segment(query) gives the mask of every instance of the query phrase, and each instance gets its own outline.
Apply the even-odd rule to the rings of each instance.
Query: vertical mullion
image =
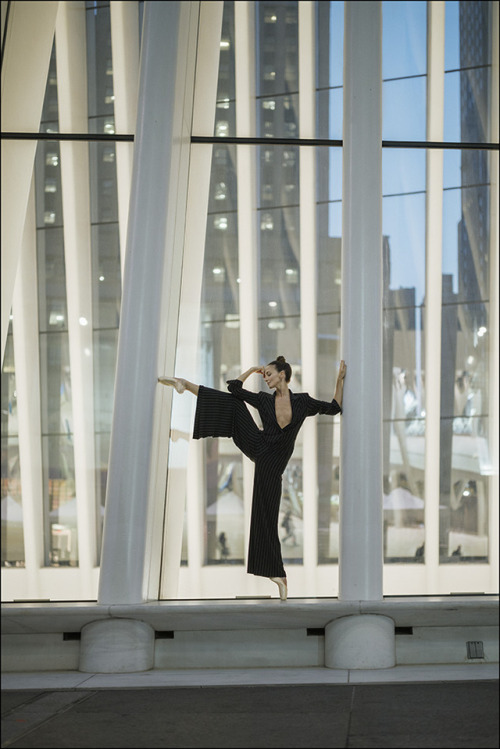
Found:
[[[40,388],[39,338],[38,333],[38,300],[36,270],[36,232],[34,186],[33,179],[29,198],[21,252],[13,298],[13,338],[16,367],[16,378],[20,467],[22,494],[23,524],[27,589],[26,594],[28,598],[39,598],[47,593],[40,588],[40,570],[44,565],[43,532],[43,489]]]
[[[494,343],[498,341],[500,326],[499,303],[500,299],[499,286],[499,216],[498,209],[499,187],[499,153],[491,151],[490,156],[490,283],[489,328],[490,351],[489,396],[489,442],[491,454],[492,472],[489,489],[489,543],[490,591],[498,591],[499,579],[499,446],[499,397],[498,386],[500,369],[499,364],[499,347]],[[499,63],[498,59],[499,41],[499,3],[492,2],[492,64],[491,87],[491,119],[490,142],[498,142],[499,134]]]
[[[68,317],[69,350],[72,388],[72,406],[74,425],[74,448],[79,566],[81,578],[81,596],[95,597],[94,570],[96,563],[96,512],[94,422],[92,284],[91,253],[91,228],[89,178],[89,147],[88,143],[62,141],[60,145],[61,159],[61,173]],[[57,76],[60,129],[64,132],[87,132],[87,91],[86,14],[84,3],[75,5],[61,4],[56,23]]]
[[[258,252],[259,242],[257,234],[257,184],[256,179],[257,147],[249,145],[236,145],[237,177],[238,264],[240,281],[239,289],[240,339],[241,371],[260,363],[258,323],[259,295],[258,290]],[[245,0],[234,3],[236,130],[237,137],[251,137],[255,135],[256,128],[255,47],[255,3]],[[243,456],[243,479],[245,554],[247,553],[252,497],[254,465],[247,457]],[[254,379],[245,386],[252,390],[255,386]],[[256,581],[250,577],[248,584],[253,585]]]
[[[300,303],[302,382],[304,390],[315,398],[317,393],[317,238],[316,215],[316,147],[300,147],[299,151],[300,157],[300,174],[299,178],[300,192],[299,214],[300,232]],[[317,421],[309,418],[303,425],[302,443],[303,477],[303,550],[305,581],[309,595],[314,595],[316,591],[316,574],[318,558],[318,528]],[[299,132],[301,138],[315,138],[316,133],[315,68],[315,3],[309,0],[298,3],[299,27]]]
[[[112,46],[115,129],[116,133],[134,133],[136,125],[139,66],[139,18],[138,3],[126,2],[115,0],[110,3],[111,42]],[[123,280],[125,253],[133,160],[133,143],[117,142],[115,146],[116,150],[116,160],[121,268],[121,275]]]
[[[439,592],[439,558],[440,438],[441,340],[442,290],[443,180],[443,150],[428,149],[426,155],[426,283],[424,319],[425,331],[425,403],[426,419],[425,442],[425,541],[426,593]],[[427,141],[442,141],[444,129],[444,53],[445,31],[445,3],[440,0],[427,3],[428,14],[427,87]]]

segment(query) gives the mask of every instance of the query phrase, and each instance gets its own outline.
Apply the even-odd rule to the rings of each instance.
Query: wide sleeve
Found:
[[[257,409],[259,405],[259,393],[249,391],[243,388],[243,381],[237,379],[227,381],[227,388],[231,394],[239,399],[248,403]]]
[[[306,403],[307,411],[307,415],[311,416],[319,414],[331,415],[335,415],[343,412],[341,407],[334,398],[331,402],[316,400],[307,394]]]

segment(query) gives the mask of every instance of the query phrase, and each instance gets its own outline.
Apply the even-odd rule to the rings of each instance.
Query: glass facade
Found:
[[[498,430],[498,413],[494,412],[493,334],[497,296],[498,250],[493,241],[499,217],[492,201],[498,158],[494,135],[499,113],[492,110],[493,2],[445,2],[445,26],[433,27],[444,43],[444,69],[437,71],[429,62],[429,24],[437,23],[425,2],[383,2],[382,73],[383,147],[382,160],[383,264],[383,506],[386,594],[427,594],[427,578],[418,574],[435,554],[439,570],[447,569],[439,593],[459,589],[460,569],[466,570],[468,590],[487,591],[489,573],[474,572],[491,561],[491,544],[498,540],[490,518],[498,497],[493,436]],[[234,2],[224,1],[214,124],[203,136],[213,142],[190,144],[193,161],[211,152],[206,223],[199,297],[191,324],[199,329],[198,370],[202,384],[222,390],[243,370],[252,337],[260,366],[284,354],[293,369],[292,391],[313,390],[316,398],[332,400],[341,352],[344,2],[314,2],[314,45],[305,36],[299,1],[253,3],[252,16],[243,21]],[[92,569],[93,591],[60,588],[54,576],[39,597],[95,598],[106,494],[122,295],[124,238],[119,218],[120,157],[115,97],[119,97],[118,58],[112,44],[113,13],[109,2],[88,2],[81,27],[87,55],[84,132],[72,134],[86,142],[85,173],[74,173],[88,187],[88,214],[80,213],[79,240],[85,237],[87,276],[75,271],[73,233],[71,198],[74,192],[63,166],[70,153],[58,136],[70,103],[57,74],[57,37],[52,50],[34,165],[37,314],[29,320],[38,337],[40,487],[23,503],[21,473],[33,467],[22,453],[27,422],[17,422],[16,313],[7,338],[2,367],[2,572],[23,564],[29,543],[22,512],[41,503],[43,567]],[[249,465],[230,440],[218,438],[197,443],[197,481],[187,482],[182,549],[179,561],[179,598],[215,597],[244,589],[249,511]],[[296,572],[298,595],[308,595],[307,581],[314,574],[316,595],[331,595],[338,588],[341,418],[320,416],[304,425],[284,476],[279,528],[284,562]],[[429,183],[429,92],[435,76],[442,76],[442,184]],[[441,271],[433,278],[436,247],[429,245],[429,196],[442,202]],[[244,127],[236,115],[243,97],[250,97],[254,141],[246,145],[255,173],[249,175],[238,138]],[[436,280],[441,292],[439,319],[428,322],[429,287]],[[88,320],[74,319],[72,303],[79,297],[90,299]],[[251,59],[243,61],[235,43],[246,33]],[[429,434],[439,432],[439,456],[429,458]],[[238,66],[255,71],[250,91],[243,85]],[[439,411],[428,411],[430,389],[439,390]],[[143,3],[134,3],[135,33],[140,34]],[[304,78],[304,59],[313,56],[314,81]],[[426,359],[437,340],[438,370]],[[177,453],[170,453],[169,474],[179,470]],[[314,117],[303,111],[305,102],[315,101]],[[77,447],[91,438],[93,455]],[[194,565],[204,582],[195,586]],[[307,145],[305,138],[323,139]]]

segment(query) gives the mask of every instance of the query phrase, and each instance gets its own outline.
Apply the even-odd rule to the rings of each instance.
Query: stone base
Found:
[[[325,626],[325,666],[334,669],[369,669],[390,668],[396,666],[395,625],[393,619],[379,615],[357,615],[344,617],[334,620]]]
[[[152,669],[154,664],[154,655],[155,633],[153,627],[145,622],[129,619],[113,619],[92,622],[84,626],[81,631],[80,655],[79,670],[88,673],[121,673],[146,671]]]

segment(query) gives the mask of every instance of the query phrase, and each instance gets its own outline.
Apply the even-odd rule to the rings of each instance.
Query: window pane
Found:
[[[74,454],[72,435],[42,436],[44,486],[45,546],[45,566],[78,566],[77,505],[75,485]]]
[[[88,103],[89,132],[101,132],[95,122],[95,118],[102,116],[114,118],[114,101],[113,68],[109,2],[101,5],[94,5],[86,9],[87,57]]]
[[[382,76],[383,78],[383,138],[387,140],[425,140],[426,132],[427,14],[426,2],[402,2],[401,1],[382,2],[383,24]]]
[[[422,305],[425,299],[425,151],[384,149],[383,154],[383,259],[384,263],[383,286],[384,291],[383,342],[383,406],[384,556],[386,562],[424,562],[424,522],[425,440],[424,346]]]
[[[492,3],[479,0],[475,2],[446,2],[445,41],[445,95],[444,140],[481,143],[492,141],[490,119],[491,99],[492,27]]]
[[[317,92],[316,129],[318,138],[342,139],[343,130],[342,118],[343,114],[343,41],[344,19],[344,2],[327,2],[321,1],[316,3],[316,10],[317,80],[316,84]]]
[[[2,567],[23,567],[25,560],[24,545],[22,495],[18,433],[18,421],[16,379],[12,327],[12,322],[10,322],[3,362],[1,378],[1,396],[2,408],[1,431],[2,468],[1,473],[1,529]]]
[[[121,269],[119,231],[118,223],[105,223],[93,226],[91,236],[92,245],[93,325],[94,329],[119,328],[121,301]]]
[[[214,135],[234,137],[236,133],[235,82],[235,58],[234,35],[234,2],[226,0],[224,4],[221,36],[218,83],[216,105]]]
[[[383,219],[384,287],[384,307],[407,307],[421,304],[425,297],[425,194],[403,194],[383,198]]]
[[[66,434],[71,437],[73,430],[70,363],[69,358],[69,346],[68,333],[46,333],[40,335],[41,398],[42,406],[42,434]]]
[[[58,117],[58,104],[57,81],[56,56],[55,41],[52,48],[52,50],[44,100],[39,132],[59,132]]]

